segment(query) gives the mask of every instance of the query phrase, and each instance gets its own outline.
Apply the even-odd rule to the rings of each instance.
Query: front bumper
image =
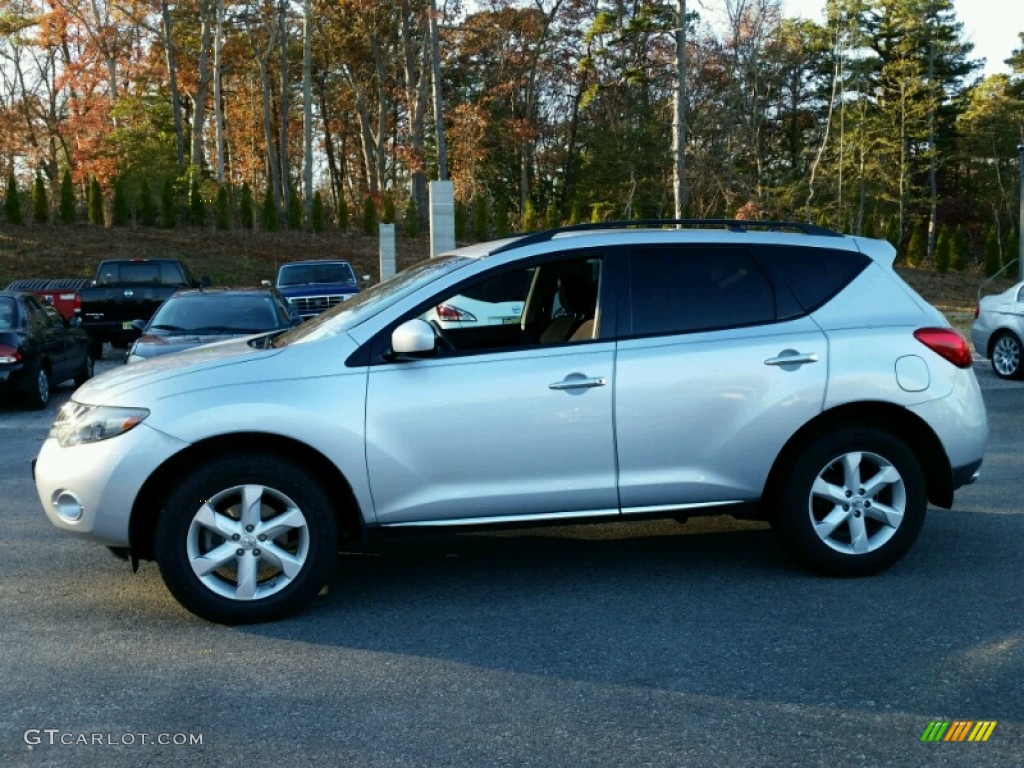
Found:
[[[49,521],[58,528],[109,546],[129,547],[129,526],[132,509],[139,492],[152,473],[168,459],[186,447],[186,443],[147,426],[143,423],[126,433],[103,441],[61,449],[55,438],[47,438],[31,470],[39,498]],[[78,515],[76,520],[69,510]]]

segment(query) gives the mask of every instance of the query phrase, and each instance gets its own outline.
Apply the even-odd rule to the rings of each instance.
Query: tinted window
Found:
[[[526,269],[509,272],[502,274],[478,284],[464,289],[461,294],[475,300],[494,303],[505,302],[524,302],[532,282],[533,274],[533,269]]]
[[[153,317],[149,329],[156,332],[165,331],[171,332],[252,333],[279,328],[281,325],[271,297],[260,294],[249,296],[229,296],[214,294],[173,297],[162,304]]]
[[[29,296],[24,299],[25,309],[30,326],[45,328],[52,325],[50,319],[40,304],[36,301],[34,297]]]
[[[806,312],[811,312],[819,308],[837,294],[871,263],[868,257],[858,252],[842,251],[817,248],[776,247],[763,249],[762,254],[791,290]]]
[[[776,313],[774,289],[749,254],[739,248],[665,248],[634,252],[630,259],[632,333],[637,335],[688,332],[742,326],[776,321]]]
[[[7,330],[14,329],[17,317],[16,303],[12,297],[0,297],[0,329]]]
[[[356,285],[356,278],[349,264],[345,263],[327,263],[325,264],[307,264],[287,265],[281,268],[278,285],[284,286],[328,283]]]

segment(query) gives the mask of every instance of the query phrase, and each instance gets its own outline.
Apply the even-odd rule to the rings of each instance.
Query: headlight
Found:
[[[89,406],[70,401],[61,410],[49,433],[49,437],[56,438],[61,447],[67,447],[104,440],[127,432],[143,421],[150,413],[148,409],[107,406]]]

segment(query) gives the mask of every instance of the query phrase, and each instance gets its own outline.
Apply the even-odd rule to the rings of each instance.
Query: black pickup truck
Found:
[[[91,287],[80,288],[82,327],[89,335],[94,360],[102,356],[102,345],[106,341],[119,348],[125,347],[140,333],[131,323],[135,320],[148,321],[158,306],[179,289],[199,287],[201,283],[193,279],[186,267],[176,259],[125,259],[101,261]],[[209,284],[205,277],[201,284]]]

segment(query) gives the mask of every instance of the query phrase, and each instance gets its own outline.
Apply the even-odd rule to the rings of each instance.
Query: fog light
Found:
[[[59,517],[69,522],[76,522],[81,519],[84,511],[81,502],[74,493],[64,490],[55,492],[52,503]]]

